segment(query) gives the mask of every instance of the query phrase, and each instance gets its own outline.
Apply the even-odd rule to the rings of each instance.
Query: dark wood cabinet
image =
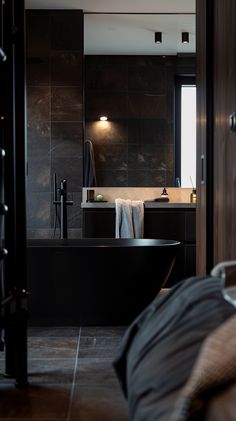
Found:
[[[163,209],[145,209],[144,229],[145,237],[148,238],[161,238],[181,241],[181,246],[176,261],[175,265],[166,286],[170,286],[183,279],[196,274],[196,210],[193,208],[170,209],[167,208]]]
[[[113,208],[89,209],[83,209],[83,217],[82,228],[83,238],[115,238],[115,211]]]
[[[196,272],[196,209],[187,207],[185,208],[170,208],[145,208],[144,225],[144,238],[157,238],[177,240],[181,242],[181,244],[174,268],[166,286],[170,286],[183,279],[191,276],[195,276]],[[83,238],[115,238],[115,208],[83,208]]]

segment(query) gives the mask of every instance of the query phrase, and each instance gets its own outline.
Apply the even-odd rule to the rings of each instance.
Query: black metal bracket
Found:
[[[67,239],[68,237],[67,220],[67,206],[73,205],[75,203],[72,201],[68,201],[67,198],[67,180],[63,178],[60,182],[60,188],[57,187],[57,184],[56,173],[54,173],[54,189],[53,187],[54,194],[54,198],[53,203],[55,206],[59,205],[60,207],[60,238],[63,239]],[[58,201],[58,197],[60,198]]]

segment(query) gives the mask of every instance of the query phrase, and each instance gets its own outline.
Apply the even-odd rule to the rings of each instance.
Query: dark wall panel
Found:
[[[27,142],[28,167],[27,188],[27,215],[28,237],[50,238],[54,232],[55,208],[52,203],[52,182],[53,172],[57,173],[58,179],[67,178],[69,198],[73,200],[75,205],[68,207],[68,221],[69,237],[81,237],[81,211],[80,207],[81,199],[82,177],[83,101],[83,11],[34,10],[26,12],[27,60]]]
[[[236,150],[236,132],[230,129],[229,122],[229,117],[231,113],[236,112],[236,56],[235,52],[236,44],[236,4],[234,0],[229,0],[225,2],[214,0],[214,7],[214,98],[214,205],[214,226],[218,228],[214,230],[214,264],[226,260],[232,260],[236,259],[236,222],[235,218],[236,200],[236,168],[235,164]]]

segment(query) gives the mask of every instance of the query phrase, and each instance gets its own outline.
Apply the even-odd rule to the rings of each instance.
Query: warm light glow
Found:
[[[100,121],[107,121],[108,120],[107,116],[101,116],[100,119]]]
[[[100,136],[107,135],[108,131],[110,131],[114,125],[114,123],[112,123],[109,121],[103,121],[97,120],[99,121],[94,121],[91,127],[93,127],[92,131],[93,130],[95,130],[95,132],[99,133]]]

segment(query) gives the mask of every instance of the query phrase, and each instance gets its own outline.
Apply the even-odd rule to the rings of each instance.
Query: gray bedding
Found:
[[[131,420],[136,421],[161,421],[168,420],[173,412],[175,404],[183,387],[188,380],[204,339],[215,329],[236,312],[235,307],[225,300],[222,294],[222,282],[221,278],[203,277],[193,277],[179,283],[168,292],[159,296],[137,317],[126,331],[113,364],[120,383],[129,405]]]

